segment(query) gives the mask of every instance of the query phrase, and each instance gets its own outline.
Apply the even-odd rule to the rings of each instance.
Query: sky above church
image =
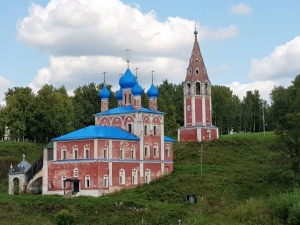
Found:
[[[65,86],[70,94],[76,87],[93,82],[98,83],[104,82],[102,72],[106,72],[106,82],[113,85],[114,90],[118,89],[119,74],[124,73],[127,67],[125,50],[130,49],[130,68],[133,74],[138,67],[139,84],[147,90],[151,83],[151,70],[154,70],[154,84],[161,84],[163,80],[178,84],[184,80],[194,40],[195,20],[201,50],[211,83],[215,85],[226,85],[242,98],[248,90],[259,89],[262,99],[269,100],[269,94],[273,87],[281,85],[288,86],[296,75],[300,74],[300,0],[283,1],[259,0],[244,1],[222,0],[191,0],[187,1],[177,0],[152,1],[146,0],[30,0],[0,0],[0,103],[8,88],[30,86],[35,93],[45,84],[51,84],[55,87]]]

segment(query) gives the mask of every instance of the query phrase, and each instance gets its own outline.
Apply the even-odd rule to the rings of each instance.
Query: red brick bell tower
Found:
[[[212,117],[211,113],[212,109],[211,98],[211,84],[207,72],[200,49],[197,37],[198,32],[195,29],[194,34],[195,38],[194,40],[194,44],[186,74],[184,85],[184,126],[178,129],[178,140],[181,142],[185,142],[206,141],[218,138],[218,128],[212,125]]]

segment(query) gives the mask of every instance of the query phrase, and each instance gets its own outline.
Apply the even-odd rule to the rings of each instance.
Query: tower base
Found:
[[[198,126],[192,126],[190,127],[182,127],[178,129],[178,141],[181,142],[198,142],[214,140],[219,138],[219,135],[218,128],[214,126],[210,127]]]

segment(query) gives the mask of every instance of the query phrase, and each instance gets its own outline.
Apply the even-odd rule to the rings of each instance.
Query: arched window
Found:
[[[150,169],[146,169],[145,174],[145,182],[148,183],[151,181],[151,174]]]
[[[61,149],[61,158],[62,160],[66,160],[67,156],[67,147],[65,146],[64,145]]]
[[[147,125],[145,125],[144,128],[144,135],[147,135]]]
[[[165,175],[168,175],[169,173],[169,169],[168,165],[165,169]]]
[[[208,95],[209,94],[208,87],[208,83],[206,81],[205,86],[205,91],[206,93],[204,94]]]
[[[159,157],[159,153],[158,146],[159,145],[155,144],[153,150],[153,154],[155,158]]]
[[[132,133],[132,124],[129,123],[128,126],[128,132],[131,133]]]
[[[78,158],[78,147],[79,146],[75,145],[73,147],[73,158],[76,159]]]
[[[170,151],[169,147],[166,147],[165,153],[167,153],[165,155],[167,156],[165,157],[170,157]]]
[[[104,159],[108,158],[108,152],[107,148],[104,148],[103,151],[103,158],[106,158]]]
[[[144,149],[144,156],[146,157],[150,157],[150,155],[149,146],[145,146]]]
[[[131,147],[131,159],[135,159],[136,158],[136,154],[135,147]]]
[[[125,171],[126,170],[122,169],[119,171],[119,178],[120,184],[125,185]]]
[[[197,76],[198,74],[199,76],[199,68],[197,67],[195,71]]]
[[[200,83],[198,81],[196,84],[196,95],[200,95]]]
[[[104,175],[104,180],[103,185],[104,183],[104,188],[108,188],[109,185],[108,180],[108,176],[106,175]]]
[[[190,95],[191,93],[191,89],[190,91],[191,87],[191,84],[189,82],[187,85],[187,95]]]
[[[84,147],[84,158],[90,158],[90,147],[87,143]]]
[[[132,96],[133,95],[129,94],[129,102],[131,105],[132,101]]]
[[[196,62],[198,62],[198,58],[196,58]]]
[[[138,174],[136,169],[134,168],[132,171],[132,184],[138,184]]]
[[[120,151],[120,159],[124,159],[124,150],[122,148]]]
[[[87,175],[85,177],[85,188],[90,188],[90,177],[91,176]]]
[[[157,134],[157,126],[155,124],[153,127],[153,132],[154,134],[152,135],[156,136]]]
[[[75,168],[74,171],[74,175],[73,173],[74,177],[78,177],[78,172],[79,172],[78,168]]]

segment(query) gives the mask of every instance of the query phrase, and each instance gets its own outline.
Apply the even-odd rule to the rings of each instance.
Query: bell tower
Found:
[[[204,141],[218,138],[218,129],[212,125],[212,117],[211,113],[212,109],[211,98],[211,85],[204,62],[200,49],[197,37],[198,33],[195,28],[194,35],[194,43],[188,67],[186,73],[184,84],[184,127],[181,127],[178,131],[178,141]]]

